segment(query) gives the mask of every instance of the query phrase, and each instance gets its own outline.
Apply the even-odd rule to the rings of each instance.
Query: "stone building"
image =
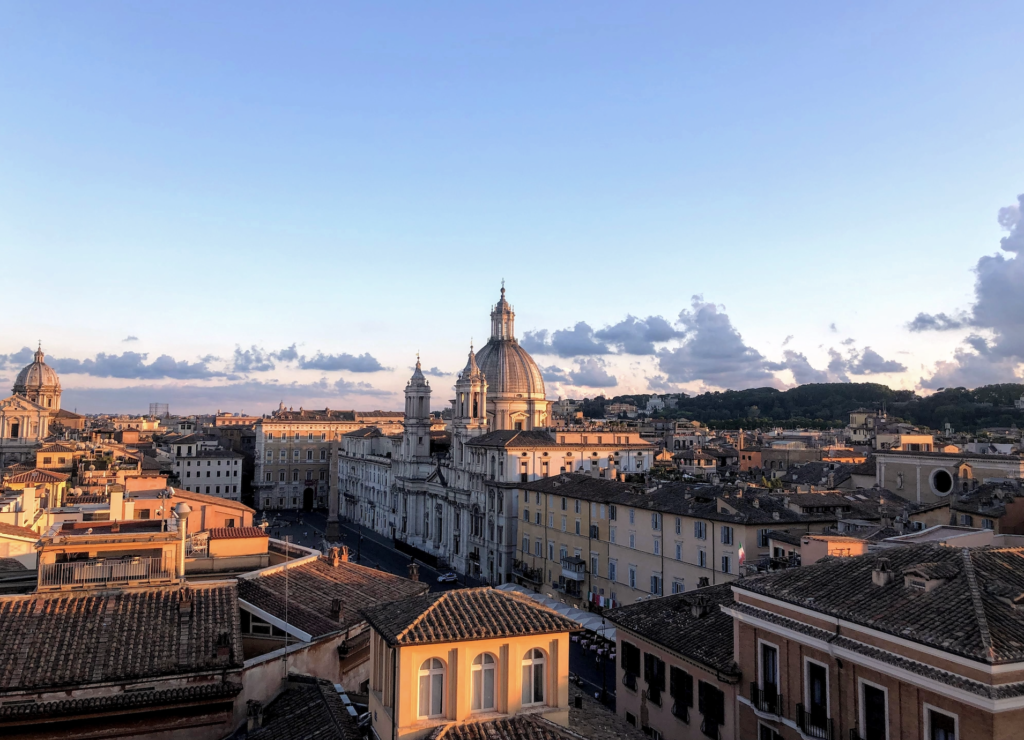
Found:
[[[35,450],[49,434],[49,426],[60,409],[61,389],[59,379],[55,371],[44,362],[45,356],[41,348],[36,351],[33,362],[21,370],[16,378],[11,396],[0,400],[0,467],[33,459]]]

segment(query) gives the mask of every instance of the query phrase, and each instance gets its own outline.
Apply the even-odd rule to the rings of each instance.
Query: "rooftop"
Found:
[[[310,676],[290,674],[283,692],[264,708],[261,726],[246,733],[242,731],[239,735],[250,740],[361,740],[362,736],[354,718],[349,714],[340,694],[330,681]]]
[[[718,608],[722,604],[732,604],[733,594],[730,583],[710,587],[635,603],[605,612],[605,619],[652,642],[724,674],[738,678],[739,672],[733,657],[733,619]]]
[[[54,471],[41,469],[33,469],[29,471],[13,475],[4,483],[23,484],[50,484],[63,482],[68,480],[70,475]]]
[[[209,539],[213,540],[226,539],[259,538],[260,537],[269,538],[268,532],[260,527],[229,527],[227,528],[213,528],[209,530]]]
[[[390,645],[427,644],[574,631],[581,628],[578,623],[515,593],[484,587],[429,594],[363,610],[365,617]]]
[[[872,554],[849,558],[837,558],[801,568],[789,569],[733,582],[736,591],[763,595],[978,661],[993,664],[1024,660],[1024,615],[1018,605],[1024,602],[1024,548],[950,548],[930,543],[885,550],[885,559]],[[907,586],[904,575],[923,573],[940,582],[928,590]],[[883,559],[895,576],[885,585],[875,585],[872,575]]]
[[[426,583],[418,582],[349,562],[340,562],[335,567],[322,557],[287,567],[287,585],[284,567],[278,566],[244,575],[239,580],[239,598],[283,620],[286,612],[285,594],[287,589],[289,599],[287,605],[288,623],[312,636],[317,637],[339,631],[365,621],[359,610],[421,594],[429,587]],[[338,612],[333,613],[334,602],[338,602]]]
[[[60,687],[79,688],[92,683],[134,681],[152,677],[195,672],[210,673],[243,666],[235,584],[211,583],[120,591],[77,593],[38,593],[26,596],[0,596],[0,690],[40,690]]]

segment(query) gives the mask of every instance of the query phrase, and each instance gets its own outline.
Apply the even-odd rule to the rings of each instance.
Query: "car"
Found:
[[[438,576],[437,581],[440,583],[453,583],[457,581],[457,574],[453,572],[448,572]]]

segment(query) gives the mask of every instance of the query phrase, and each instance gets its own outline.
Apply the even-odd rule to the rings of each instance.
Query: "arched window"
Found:
[[[522,705],[527,706],[543,704],[545,700],[545,672],[546,660],[543,651],[539,649],[531,649],[524,658],[522,665],[523,670],[522,691]]]
[[[432,658],[425,661],[421,666],[419,672],[419,697],[418,712],[420,718],[441,717],[444,713],[444,664],[440,659]]]
[[[492,711],[496,708],[494,694],[496,661],[492,655],[485,653],[476,657],[472,663],[471,672],[472,696],[471,707],[472,711]]]

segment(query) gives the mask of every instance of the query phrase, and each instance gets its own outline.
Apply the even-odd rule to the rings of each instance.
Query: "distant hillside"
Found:
[[[700,421],[713,428],[725,428],[769,426],[824,428],[845,425],[852,410],[862,407],[875,409],[885,407],[890,418],[941,430],[948,421],[956,431],[974,431],[983,427],[1024,425],[1024,413],[1012,405],[1024,392],[1023,384],[998,384],[969,390],[962,388],[945,389],[925,398],[911,391],[899,391],[874,383],[805,384],[785,391],[767,388],[707,393],[681,400],[678,407],[658,414],[666,418],[686,418]],[[633,403],[644,409],[650,394],[584,400],[584,414],[594,417],[602,416],[605,405],[617,402]]]

